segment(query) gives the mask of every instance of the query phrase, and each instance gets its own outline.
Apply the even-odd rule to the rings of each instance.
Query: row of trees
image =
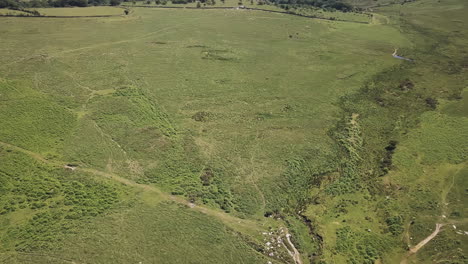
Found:
[[[65,7],[69,6],[84,7],[92,5],[96,6],[103,5],[109,5],[116,6],[121,4],[121,0],[33,0],[29,1],[7,0],[0,0],[0,8],[7,8],[20,10],[24,8],[30,8],[53,7]]]
[[[52,7],[61,7],[74,6],[81,7],[92,6],[109,5],[116,6],[121,4],[121,0],[33,0],[29,1],[9,0],[0,0],[0,8],[7,8],[16,9],[29,8]],[[269,0],[271,1],[263,0],[259,0],[256,4],[274,4],[288,10],[290,6],[312,6],[327,9],[334,9],[346,12],[354,10],[352,6],[339,0]],[[194,2],[197,2],[197,6],[206,5],[214,5],[216,4],[215,0],[202,0],[198,1],[192,0],[170,0],[174,4],[186,4]],[[165,5],[168,0],[155,0],[156,5]],[[147,4],[151,4],[151,0],[147,0]],[[240,1],[238,5],[242,5],[242,1]],[[224,0],[220,1],[224,3]]]
[[[351,5],[342,1],[343,0],[269,0],[270,3],[281,6],[281,7],[290,6],[312,6],[325,9],[334,9],[339,10],[345,12],[353,11],[354,9],[355,8]]]
[[[197,3],[197,7],[201,7],[202,4],[204,6],[209,5],[215,5],[217,1],[213,0],[201,0],[197,1],[193,0],[171,0],[171,3],[174,4],[186,4],[195,2]],[[157,5],[166,5],[168,1],[169,0],[154,0],[154,3]],[[147,0],[146,3],[146,4],[150,5],[152,2],[152,0]],[[221,0],[221,2],[225,3],[225,0]],[[134,5],[135,3],[136,5],[136,1],[132,1]]]

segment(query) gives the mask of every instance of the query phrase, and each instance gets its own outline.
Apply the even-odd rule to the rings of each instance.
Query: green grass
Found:
[[[416,150],[416,159],[420,159],[423,164],[432,165],[447,162],[456,164],[466,160],[468,147],[465,133],[468,129],[468,124],[467,120],[463,118],[451,117],[431,112],[422,116],[421,121],[421,127],[411,134],[407,140],[412,143],[406,144],[405,148]]]
[[[276,232],[281,225],[288,227],[305,263],[311,263],[311,258],[332,263],[372,263],[377,259],[400,262],[408,244],[413,245],[430,233],[443,213],[447,215],[446,223],[465,220],[464,194],[466,154],[465,57],[459,53],[466,45],[465,4],[459,0],[441,3],[429,0],[402,5],[393,5],[377,10],[379,23],[365,24],[318,20],[280,14],[242,10],[199,10],[132,8],[131,15],[92,19],[30,18],[0,18],[0,141],[22,148],[2,147],[1,158],[1,205],[5,213],[0,216],[1,253],[13,263],[59,263],[64,260],[81,262],[234,263],[264,263],[268,261],[291,262],[284,249],[271,259],[263,252],[262,231]],[[112,14],[121,7],[43,9],[44,15],[71,16]],[[442,237],[409,260],[427,263],[431,258],[443,259],[435,252],[458,234],[444,230]],[[193,210],[162,201],[175,198],[157,193],[151,185],[205,207]],[[399,54],[415,59],[412,63],[392,58],[393,48],[399,48]],[[59,167],[68,163],[77,164],[79,169],[72,174]],[[134,190],[111,182],[131,179]],[[463,254],[454,254],[450,261],[461,261]],[[28,202],[26,193],[38,199]],[[444,251],[456,252],[455,244]],[[236,6],[235,2],[226,1],[226,6]],[[15,202],[24,200],[24,209]],[[98,180],[103,176],[112,180]]]
[[[3,251],[31,252],[59,248],[64,235],[72,232],[81,225],[81,221],[108,212],[123,196],[122,187],[97,181],[85,174],[69,172],[62,168],[57,168],[43,163],[7,147],[0,147],[0,158],[1,162],[0,172],[2,184],[0,191],[2,198],[0,205],[0,214],[2,218],[2,224],[0,231],[2,235],[1,244]]]
[[[143,167],[143,177],[156,182],[170,190],[187,177],[198,184],[205,163],[216,160],[216,167],[229,168],[216,174],[220,178],[216,188],[227,184],[236,190],[234,199],[240,204],[249,204],[243,199],[258,200],[242,194],[246,180],[256,182],[280,177],[285,166],[284,157],[298,158],[315,149],[328,153],[334,152],[327,146],[327,129],[335,120],[331,114],[338,110],[332,103],[343,93],[350,93],[359,87],[360,82],[381,68],[397,63],[388,54],[393,44],[406,42],[393,28],[326,22],[309,23],[313,20],[272,14],[241,12],[234,10],[216,10],[200,13],[196,10],[171,10],[135,9],[135,15],[127,18],[107,19],[103,25],[92,21],[67,20],[67,31],[61,31],[53,21],[43,20],[47,26],[29,28],[35,33],[35,46],[47,41],[44,30],[59,30],[60,35],[50,47],[27,47],[19,54],[19,49],[8,49],[12,56],[23,58],[33,57],[29,64],[12,63],[7,71],[9,78],[34,78],[38,90],[47,94],[66,106],[80,118],[76,130],[65,144],[67,160],[86,162],[88,166],[98,164],[102,168],[108,164],[126,165],[128,160],[136,160]],[[117,92],[101,95],[93,92],[112,89],[118,91],[133,87],[139,96],[121,96]],[[98,144],[109,147],[83,149],[89,132],[89,139],[104,139]],[[199,122],[191,118],[198,112],[208,112],[210,117],[206,122]],[[168,172],[179,162],[190,167],[175,174]],[[142,28],[138,27],[138,15],[146,17],[150,23]],[[280,29],[270,34],[271,23],[281,24]],[[367,67],[358,71],[352,67],[356,61]],[[189,157],[182,157],[187,148],[194,148]],[[173,15],[178,14],[185,16],[174,23]],[[389,38],[374,34],[382,31],[393,37]],[[209,32],[225,32],[222,39]],[[368,43],[369,49],[356,48],[363,43]],[[353,56],[344,56],[346,50],[354,50]],[[325,46],[320,36],[326,37],[330,45]],[[27,55],[39,50],[44,56]],[[339,42],[345,34],[348,42]],[[224,16],[231,18],[229,24],[224,20]],[[318,105],[311,108],[310,100]],[[250,26],[253,20],[256,24],[255,29]],[[198,165],[191,167],[190,159]],[[96,56],[84,56],[80,54],[96,54]],[[112,32],[118,29],[123,32],[117,34]],[[282,195],[272,192],[271,197]],[[282,60],[295,63],[282,64]],[[316,117],[309,123],[310,116]],[[293,84],[286,80],[296,80]]]
[[[58,103],[52,102],[48,96],[40,93],[32,88],[29,83],[5,81],[0,80],[0,90],[4,100],[0,107],[0,117],[2,120],[2,129],[0,132],[0,136],[4,142],[8,142],[12,144],[27,148],[33,151],[39,152],[53,156],[58,155],[59,149],[63,146],[65,138],[72,130],[75,124],[75,120],[73,112]]]
[[[64,8],[31,8],[31,10],[37,10],[41,15],[48,16],[97,16],[120,15],[124,15],[123,9],[116,7],[95,6],[97,7],[88,7],[82,8],[78,7]]]
[[[118,213],[97,218],[78,234],[65,237],[63,251],[52,250],[42,257],[35,257],[35,263],[60,263],[60,259],[72,259],[79,262],[118,263],[140,262],[163,263],[267,263],[266,258],[245,244],[242,239],[232,231],[228,229],[220,223],[200,213],[195,213],[186,208],[173,204],[162,203],[156,204],[145,204],[138,202],[130,208],[120,208]],[[30,256],[17,255],[19,262],[27,262],[31,260]]]

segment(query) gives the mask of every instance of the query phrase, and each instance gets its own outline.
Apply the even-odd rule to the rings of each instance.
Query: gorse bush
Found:
[[[345,12],[351,11],[355,9],[352,5],[340,0],[272,0],[274,1],[269,1],[277,5],[281,5],[286,9],[285,7],[289,7],[289,5],[296,6],[311,6],[326,9],[332,9],[339,10]]]
[[[337,229],[336,234],[337,238],[336,243],[336,251],[348,256],[348,263],[359,264],[372,264],[392,245],[393,241],[389,241],[383,236],[376,233],[368,232],[355,232],[348,226]]]
[[[29,215],[30,219],[20,225],[11,225],[7,230],[7,236],[3,237],[2,241],[8,244],[12,241],[21,241],[13,245],[17,251],[28,251],[52,248],[57,248],[60,237],[78,224],[75,220],[96,216],[108,210],[119,201],[119,191],[115,187],[94,181],[87,175],[55,168],[39,163],[23,154],[0,148],[0,177],[3,183],[1,190],[2,198],[0,202],[0,214],[7,216],[13,212],[17,212]]]
[[[278,214],[282,212],[295,214],[297,211],[302,209],[311,200],[310,191],[311,188],[320,186],[321,182],[326,174],[337,171],[337,164],[333,153],[328,153],[317,148],[305,151],[302,156],[296,158],[292,158],[285,161],[286,170],[274,181],[266,182],[262,182],[262,189],[265,195],[267,201],[266,212]]]
[[[358,114],[352,114],[351,117],[346,118],[343,122],[339,124],[334,136],[341,149],[340,178],[332,184],[327,186],[326,192],[331,195],[336,195],[354,192],[360,188],[360,177],[361,173],[359,167],[362,159],[361,157],[361,153],[363,146],[363,141],[361,133],[361,129],[358,120]]]

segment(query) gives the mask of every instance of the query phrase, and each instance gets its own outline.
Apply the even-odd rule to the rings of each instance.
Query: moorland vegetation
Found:
[[[55,18],[0,17],[0,262],[11,263],[269,263],[465,263],[468,253],[467,194],[467,69],[467,3],[461,0],[422,0],[400,4],[362,0],[345,2],[355,10],[374,6],[371,15],[319,8],[318,13],[367,23],[353,23],[239,9],[177,9],[132,7],[133,3],[122,3],[132,11],[126,16],[77,18],[77,14],[109,11],[112,7],[42,8],[37,12],[59,16]],[[420,248],[415,246],[433,233],[437,223],[442,226],[438,234]],[[391,56],[395,49],[410,60],[398,60]],[[216,5],[236,6],[240,3],[227,0]]]

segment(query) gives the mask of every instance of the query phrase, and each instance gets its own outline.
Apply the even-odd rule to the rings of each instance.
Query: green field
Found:
[[[421,0],[410,3],[373,7],[372,15],[314,10],[324,15],[367,24],[306,18],[291,15],[239,9],[198,10],[132,7],[132,2],[122,3],[131,9],[127,16],[121,7],[54,8],[33,8],[45,16],[116,16],[101,18],[40,18],[0,17],[0,263],[401,263],[464,263],[468,255],[467,199],[468,57],[467,3],[462,0]],[[413,255],[407,252],[434,231],[436,223],[445,224],[438,235]],[[401,56],[412,58],[413,62],[392,58],[395,48]],[[237,6],[238,2],[225,1],[214,6]],[[263,4],[261,8],[281,9]],[[360,6],[372,6],[363,0]]]
[[[78,7],[64,8],[32,8],[32,10],[37,10],[41,15],[48,16],[97,16],[120,15],[124,15],[123,8],[113,7],[95,6],[97,7],[90,7],[82,8]]]

